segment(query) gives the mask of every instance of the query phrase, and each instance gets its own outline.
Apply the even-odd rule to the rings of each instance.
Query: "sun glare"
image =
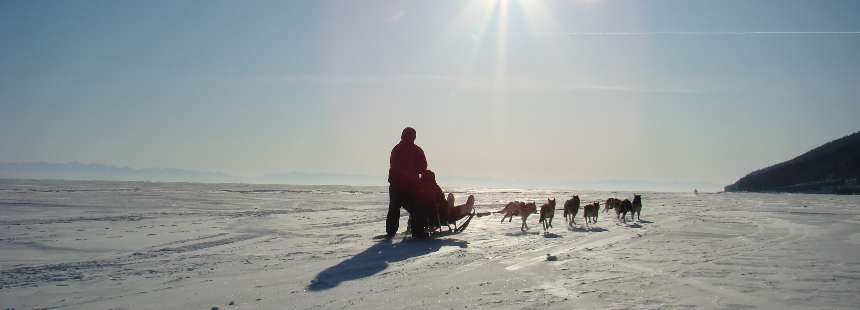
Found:
[[[511,34],[511,16],[515,14],[522,17],[527,28],[525,33],[520,33],[516,35],[535,35],[545,32],[552,32],[558,29],[557,25],[552,17],[547,11],[543,1],[537,0],[532,1],[526,0],[481,0],[472,3],[463,15],[468,20],[480,20],[476,31],[472,34],[474,43],[469,64],[470,69],[474,67],[479,55],[484,48],[483,43],[489,40],[495,43],[492,49],[494,65],[493,70],[493,86],[498,89],[504,88],[508,64],[508,45]]]

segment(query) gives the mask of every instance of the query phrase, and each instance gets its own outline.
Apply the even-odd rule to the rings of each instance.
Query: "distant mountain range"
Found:
[[[62,163],[29,162],[25,163],[0,163],[0,178],[45,179],[90,180],[121,181],[154,181],[177,182],[233,182],[237,178],[218,172],[205,172],[181,169],[161,168],[149,168],[139,169],[98,164],[89,164],[76,162]]]
[[[301,172],[291,172],[287,173],[270,174],[260,177],[250,178],[246,181],[252,183],[277,184],[296,184],[319,185],[343,185],[366,186],[378,186],[387,185],[387,178],[384,176],[375,176],[356,174],[313,173]]]
[[[784,192],[807,193],[846,194],[860,194],[860,188],[857,181],[860,176],[860,131],[845,137],[827,143],[788,161],[755,171],[743,177],[733,184],[725,187],[725,191],[730,192],[744,191],[751,192]]]
[[[167,168],[145,168],[141,169],[108,165],[73,162],[65,163],[27,162],[23,163],[0,163],[0,178],[19,179],[47,179],[80,180],[129,181],[182,182],[229,183],[297,184],[320,185],[387,185],[387,179],[383,176],[375,176],[348,174],[310,173],[296,172],[273,174],[257,177],[245,177],[235,176],[219,172],[212,172]]]
[[[23,163],[0,163],[0,178],[15,179],[49,179],[72,180],[182,182],[274,184],[319,185],[388,186],[386,175],[376,175],[298,172],[275,173],[257,177],[241,177],[218,172],[211,172],[166,168],[146,168],[142,169],[99,164],[73,162],[65,163],[27,162]],[[693,187],[702,190],[716,190],[721,185],[704,182],[613,180],[582,181],[518,180],[444,175],[440,175],[438,179],[443,188],[454,187],[520,188],[583,189],[599,190],[646,191],[691,191]]]

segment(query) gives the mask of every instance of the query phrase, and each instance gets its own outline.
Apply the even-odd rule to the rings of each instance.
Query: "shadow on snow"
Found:
[[[521,231],[517,232],[508,232],[503,234],[506,236],[523,236],[536,235],[540,235],[541,233],[542,232],[534,231]]]
[[[543,237],[548,239],[553,238],[562,238],[563,236],[553,233],[549,232],[545,232],[543,235]]]
[[[400,261],[434,252],[445,246],[457,246],[465,249],[469,244],[465,241],[446,239],[433,239],[425,241],[414,241],[394,243],[390,240],[381,240],[360,253],[320,272],[316,276],[306,288],[311,291],[323,291],[338,286],[341,282],[368,277],[378,273],[386,269],[390,263]]]
[[[607,229],[600,227],[594,226],[590,226],[590,228],[586,228],[583,226],[568,226],[568,230],[574,232],[602,232],[607,231]]]

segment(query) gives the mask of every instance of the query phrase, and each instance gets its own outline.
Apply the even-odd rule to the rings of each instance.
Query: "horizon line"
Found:
[[[46,181],[69,182],[128,182],[151,183],[180,184],[206,184],[213,185],[222,184],[251,185],[274,185],[297,186],[338,186],[361,187],[387,187],[387,184],[322,184],[300,183],[262,182],[254,182],[204,181],[152,180],[101,179],[90,179],[48,178],[16,177],[10,177],[0,176],[0,180]],[[486,185],[470,184],[457,184],[445,187],[457,189],[467,187],[478,187],[482,189],[501,190],[552,190],[556,191],[573,190],[607,192],[625,191],[632,192],[677,193],[682,193],[691,192],[688,190],[672,189],[636,188],[598,188],[578,185],[570,187],[566,189],[553,185],[542,186],[538,185],[519,186],[484,184]],[[699,189],[699,193],[717,193],[724,192],[723,188],[713,191],[706,188],[704,189]]]

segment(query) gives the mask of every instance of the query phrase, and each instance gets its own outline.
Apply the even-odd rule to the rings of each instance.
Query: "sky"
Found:
[[[160,167],[215,171],[241,176],[254,176],[291,171],[385,176],[389,154],[405,126],[415,127],[431,168],[438,175],[510,180],[591,182],[605,180],[729,184],[747,173],[793,157],[826,142],[860,130],[860,1],[727,0],[719,1],[495,0],[427,1],[6,1],[0,2],[0,148],[0,162],[86,162],[141,168]]]

